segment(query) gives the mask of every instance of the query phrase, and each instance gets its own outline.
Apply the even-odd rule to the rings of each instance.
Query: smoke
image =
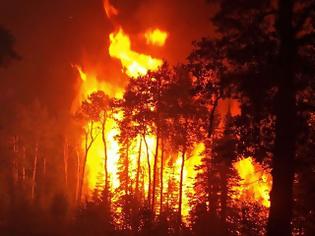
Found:
[[[214,30],[210,23],[209,18],[213,13],[213,8],[202,0],[104,0],[80,0],[48,1],[34,0],[30,1],[10,0],[5,0],[1,2],[0,15],[0,22],[13,33],[16,39],[16,50],[22,58],[21,62],[16,62],[7,69],[0,71],[2,81],[1,92],[5,92],[8,100],[25,103],[30,102],[37,98],[40,102],[46,105],[53,113],[68,112],[76,92],[74,88],[78,75],[76,70],[71,67],[72,64],[84,65],[86,70],[92,69],[97,71],[100,78],[104,80],[109,80],[114,84],[120,84],[125,80],[121,72],[121,66],[119,61],[111,58],[108,54],[109,39],[108,35],[115,30],[114,21],[119,23],[131,38],[132,44],[132,49],[144,54],[148,53],[154,57],[166,59],[172,64],[184,61],[191,49],[191,42],[204,36],[213,34]],[[156,47],[152,45],[147,45],[143,32],[157,27],[170,33],[164,47]],[[110,6],[108,11],[104,11],[105,6]]]

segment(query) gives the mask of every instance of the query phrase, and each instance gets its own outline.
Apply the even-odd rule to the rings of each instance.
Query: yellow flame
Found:
[[[149,71],[156,71],[163,63],[162,59],[155,58],[150,55],[140,53],[133,50],[129,36],[125,34],[122,28],[109,34],[110,44],[108,49],[110,57],[120,60],[124,72],[129,76],[135,78],[145,75]],[[98,184],[104,183],[104,148],[101,136],[98,136],[92,146],[88,155],[87,162],[87,170],[85,174],[85,188],[84,193],[89,196]],[[112,86],[110,83],[98,80],[97,76],[93,73],[83,70],[80,66],[76,66],[80,76],[81,80],[79,93],[74,103],[76,107],[92,93],[98,90],[101,90],[111,97],[119,98],[123,96],[124,88]],[[106,137],[108,149],[108,166],[110,182],[112,191],[120,185],[117,174],[118,170],[119,150],[119,143],[113,138],[120,132],[115,121],[110,119],[106,125]],[[188,216],[190,209],[189,199],[188,195],[193,191],[193,183],[196,173],[193,166],[200,164],[201,160],[200,154],[204,147],[202,144],[197,145],[190,158],[186,160],[184,172],[183,201],[183,217]],[[133,184],[133,188],[135,188],[135,181],[138,164],[137,162],[140,137],[132,141],[129,152],[129,177]],[[154,29],[143,33],[146,39],[146,43],[156,46],[163,46],[168,38],[168,33],[158,29]],[[148,171],[147,155],[144,144],[142,144],[141,159],[140,163],[141,167],[141,180],[144,185],[144,195],[148,193],[149,180]],[[146,140],[149,148],[149,152],[151,169],[151,181],[153,181],[153,167],[156,145],[156,136],[146,136]],[[110,18],[117,15],[118,11],[115,7],[111,5],[109,0],[104,0],[104,8],[107,16]],[[179,185],[179,175],[181,159],[178,155],[178,159],[175,163],[175,177]],[[164,171],[165,180],[169,179],[168,173]],[[157,194],[157,201],[160,196]],[[84,143],[84,138],[81,142]]]
[[[104,91],[108,96],[117,98],[121,98],[124,92],[123,88],[115,87],[109,83],[105,81],[101,81],[97,79],[97,76],[92,73],[89,73],[83,70],[81,66],[77,65],[74,66],[77,70],[81,79],[81,81],[78,94],[73,103],[72,108],[73,111],[78,108],[83,100],[87,99],[90,94],[99,90]],[[88,154],[88,158],[87,159],[85,177],[84,181],[86,190],[84,191],[86,195],[89,195],[95,188],[99,181],[104,181],[104,147],[100,134],[95,140]],[[116,177],[117,167],[117,162],[119,158],[118,152],[119,146],[117,142],[114,138],[118,133],[118,129],[116,123],[113,119],[108,119],[105,129],[106,133],[106,137],[108,149],[108,156],[110,157],[108,160],[108,168],[109,174],[111,181],[110,181],[113,187],[117,187],[119,183]],[[82,139],[82,146],[84,143],[84,139]]]
[[[151,44],[156,46],[160,46],[160,47],[164,45],[168,37],[168,33],[164,31],[159,30],[161,29],[155,28],[157,29],[151,30],[146,31],[144,35],[146,40],[147,45],[148,44]]]
[[[119,59],[124,69],[126,74],[132,77],[136,78],[136,77],[145,75],[149,70],[154,71],[158,69],[162,65],[163,61],[159,59],[154,58],[149,55],[139,53],[131,49],[131,45],[130,38],[125,34],[121,28],[118,31],[110,34],[110,38],[109,55],[114,58]]]
[[[72,103],[71,111],[75,113],[76,110],[80,105],[83,100],[87,99],[89,95],[96,91],[101,90],[105,92],[108,96],[118,98],[122,98],[124,93],[124,89],[116,86],[107,81],[100,81],[97,77],[94,72],[87,72],[83,70],[81,66],[77,65],[72,66],[78,71],[79,75],[80,81],[78,81],[78,90],[77,94]]]
[[[272,183],[271,176],[268,170],[265,170],[261,165],[257,163],[250,157],[239,160],[234,166],[242,180],[240,182],[240,186],[236,187],[237,197],[239,199],[250,202],[260,202],[263,206],[268,207],[270,206],[269,191],[270,193]]]
[[[185,162],[185,166],[183,176],[183,198],[182,215],[184,218],[188,217],[190,211],[192,206],[189,201],[190,199],[189,194],[193,193],[194,189],[193,188],[197,172],[195,169],[195,166],[200,165],[202,157],[201,152],[202,154],[205,148],[205,147],[203,143],[201,143],[196,145],[190,156]],[[180,162],[179,162],[181,165],[181,160],[179,158]]]

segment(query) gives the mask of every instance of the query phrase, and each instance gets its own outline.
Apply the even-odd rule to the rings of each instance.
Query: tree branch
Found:
[[[311,14],[315,12],[315,3],[311,4],[310,5],[310,6],[305,9],[304,10],[301,14],[297,21],[296,26],[295,25],[294,30],[295,34],[297,34],[301,29],[305,23],[309,16],[310,18]]]
[[[313,32],[311,33],[306,35],[302,37],[297,39],[297,42],[298,46],[303,46],[307,44],[310,44],[315,42],[315,32]]]

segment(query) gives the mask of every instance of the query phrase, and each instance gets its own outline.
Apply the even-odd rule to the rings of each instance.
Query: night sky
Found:
[[[0,69],[1,93],[1,99],[8,102],[27,103],[36,99],[49,108],[50,111],[56,114],[68,111],[75,92],[75,82],[77,78],[77,73],[71,66],[72,64],[89,65],[102,71],[101,77],[114,83],[121,83],[122,79],[120,61],[110,58],[107,51],[109,42],[108,35],[120,24],[125,32],[131,36],[132,48],[142,53],[148,53],[167,60],[173,65],[184,61],[191,49],[191,42],[204,36],[213,35],[214,30],[209,19],[214,10],[205,0],[122,0],[110,1],[119,11],[119,15],[112,22],[107,19],[103,6],[102,0],[61,0],[57,1],[45,0],[1,0],[0,9],[0,24],[11,31],[16,39],[15,47],[22,59],[17,62],[13,62],[8,68]],[[169,37],[166,45],[163,49],[149,48],[143,44],[143,40],[140,36],[146,29],[158,27],[169,32]]]

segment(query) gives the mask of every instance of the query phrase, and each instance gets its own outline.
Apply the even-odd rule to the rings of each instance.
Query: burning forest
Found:
[[[314,50],[315,20],[313,0],[302,2],[290,0],[264,1],[164,1],[94,0],[89,3],[71,0],[60,3],[46,3],[37,0],[28,5],[21,3],[25,12],[16,10],[17,0],[4,4],[0,30],[0,74],[2,78],[0,132],[0,235],[96,235],[178,236],[229,235],[315,235],[315,212],[314,105]],[[17,11],[16,20],[9,17]]]

